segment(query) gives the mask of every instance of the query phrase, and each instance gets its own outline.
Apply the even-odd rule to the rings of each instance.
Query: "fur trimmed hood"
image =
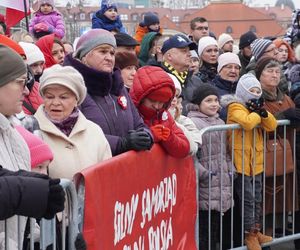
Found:
[[[228,95],[223,95],[220,100],[220,103],[221,107],[226,108],[229,104],[234,103],[239,103],[243,105],[245,105],[243,100],[235,95],[236,94],[226,94]]]

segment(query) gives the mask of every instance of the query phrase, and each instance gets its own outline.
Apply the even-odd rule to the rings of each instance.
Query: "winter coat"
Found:
[[[231,184],[234,168],[230,159],[226,152],[226,132],[222,131],[215,131],[210,133],[206,133],[202,135],[201,155],[197,167],[199,167],[199,206],[200,210],[217,210],[215,211],[226,212],[231,206]],[[214,117],[210,117],[198,111],[189,111],[188,116],[195,124],[198,130],[200,130],[208,126],[221,125],[225,124],[217,115]],[[211,188],[209,191],[209,171],[212,171],[211,180]],[[209,204],[209,192],[211,194],[210,207]],[[222,198],[222,211],[221,210],[221,196]],[[221,153],[221,146],[223,147],[223,151]],[[222,187],[221,184],[221,177],[222,179]]]
[[[213,79],[212,83],[216,88],[218,92],[219,98],[220,98],[225,95],[230,94],[235,94],[237,83],[238,82],[234,82],[222,79],[219,75],[215,75],[217,76]],[[227,107],[222,107],[220,111],[220,117],[225,123],[227,119]]]
[[[49,32],[54,34],[61,39],[64,37],[65,33],[65,29],[62,15],[56,11],[52,11],[52,12],[48,14],[44,14],[40,11],[39,10],[31,20],[29,27],[30,33],[34,34],[34,27],[36,24],[43,23],[47,24],[49,29]]]
[[[200,78],[202,82],[207,83],[211,83],[211,82],[215,77],[217,74],[217,64],[209,64],[203,61],[203,63],[199,70],[199,72],[195,75]]]
[[[141,112],[141,106],[142,100],[148,96],[149,94],[158,89],[164,87],[171,87],[175,96],[175,87],[172,81],[169,81],[169,76],[158,67],[152,67],[149,69],[139,72],[138,78],[136,78],[134,83],[130,91],[130,95],[135,105],[140,112],[145,122],[149,127],[160,124],[170,129],[170,134],[169,138],[165,141],[160,141],[160,145],[164,148],[166,152],[172,156],[177,158],[181,158],[185,157],[189,154],[190,148],[188,140],[181,129],[177,127],[175,122],[170,113],[167,111],[170,106],[172,98],[163,108],[157,112],[154,111],[150,114]],[[151,72],[147,71],[151,69]]]
[[[33,217],[40,218],[45,214],[48,200],[48,196],[49,184],[48,180],[44,179],[27,176],[28,172],[22,171],[24,170],[14,172],[0,167],[0,200],[1,204],[0,209],[0,220],[4,220],[16,214],[21,215]]]
[[[185,80],[184,83],[181,83],[182,90],[181,95],[183,99],[182,104],[183,108],[182,113],[183,115],[187,115],[187,108],[186,110],[187,104],[191,103],[193,96],[194,91],[203,83],[197,76],[194,76],[192,71],[189,71]],[[176,78],[176,74],[175,74],[161,63],[160,66],[161,67],[168,73],[169,73],[173,74]]]
[[[25,96],[25,97],[24,101],[36,111],[41,104],[43,104],[43,100],[39,93],[39,83],[37,82],[35,82],[28,96]],[[33,115],[33,113],[25,107],[23,103],[23,111],[28,115]]]
[[[298,18],[300,14],[300,9],[296,9],[293,11],[292,18],[292,24],[288,30],[287,31],[286,36],[285,34],[285,39],[291,44],[297,42],[300,38],[300,28]]]
[[[249,63],[251,58],[248,58],[244,56],[241,52],[242,51],[239,51],[238,56],[240,60],[241,66],[240,73],[240,77],[245,74],[247,73],[246,68],[247,67]]]
[[[248,176],[257,175],[263,172],[263,133],[262,129],[268,132],[275,130],[277,126],[277,122],[274,116],[268,111],[268,118],[263,118],[255,112],[250,112],[245,106],[241,100],[234,95],[226,95],[221,98],[221,102],[222,106],[228,106],[227,124],[234,124],[236,123],[241,125],[242,129],[238,129],[233,132],[230,129],[228,132],[228,142],[230,146],[230,150],[234,150],[234,162],[237,172]],[[258,124],[262,128],[256,128],[255,137],[255,148],[253,142],[253,137],[254,129]],[[234,145],[232,145],[232,140],[233,134],[234,132]],[[244,172],[243,169],[243,159],[244,161]],[[243,143],[243,136],[244,138],[244,146]],[[244,136],[243,134],[243,128],[244,130]]]
[[[147,26],[144,26],[138,25],[136,29],[136,32],[134,38],[139,44],[141,44],[143,39],[146,34],[150,32],[150,31]],[[139,55],[141,48],[140,46],[136,46],[136,54]],[[163,33],[163,29],[161,27],[158,33],[162,34]]]
[[[44,111],[44,105],[41,105],[35,115],[39,123],[43,139],[49,146],[53,152],[54,158],[49,167],[49,175],[53,178],[62,178],[73,179],[74,174],[82,170],[87,167],[105,160],[111,158],[111,152],[110,147],[101,129],[94,123],[86,119],[83,114],[79,111],[79,116],[69,136],[67,136],[52,123],[47,117]]]
[[[14,122],[12,120],[16,118],[11,117],[8,119],[0,113],[0,134],[1,138],[0,143],[0,165],[11,171],[25,170],[30,171],[30,155],[29,150],[26,143],[22,137],[15,129],[13,126]],[[18,216],[12,216],[6,220],[7,226],[6,231],[9,238],[8,249],[13,250],[17,249],[18,239]],[[4,249],[4,236],[5,222],[1,220],[0,225],[0,249]],[[27,218],[22,216],[21,215],[20,220],[21,242],[23,242],[23,236],[26,222]],[[0,206],[4,205],[2,202]]]
[[[123,33],[126,33],[125,27],[124,27],[120,18],[120,16],[117,17],[116,20],[112,20],[108,19],[100,10],[93,15],[92,20],[92,29],[104,29],[110,31],[115,31]]]
[[[140,52],[138,57],[140,66],[144,66],[148,64],[150,58],[149,53],[150,48],[152,43],[155,38],[159,33],[155,32],[149,32],[144,36],[140,45]]]
[[[263,90],[263,96],[265,100],[264,108],[273,114],[278,119],[286,119],[283,113],[286,109],[296,107],[290,97],[282,93],[278,87],[277,92],[277,96],[274,96]],[[293,211],[293,202],[294,198],[293,193],[293,176],[294,172],[286,175],[286,187],[285,191],[286,199],[286,204],[285,211]],[[276,213],[283,212],[283,206],[284,200],[283,196],[284,176],[276,176],[276,186],[275,190],[276,196]],[[265,204],[266,214],[270,214],[273,213],[273,194],[274,184],[273,177],[268,177],[270,178],[266,178],[266,191]],[[289,139],[290,145],[293,145],[293,130],[287,127],[286,136]],[[282,129],[281,131],[282,126],[280,126],[277,131],[279,136],[283,138]],[[296,194],[296,202],[295,200],[296,207],[296,211],[298,207],[297,196]],[[298,193],[296,184],[295,194]]]
[[[122,137],[126,136],[129,130],[135,130],[142,128],[150,133],[149,129],[145,125],[142,119],[128,94],[128,92],[124,86],[120,70],[115,68],[113,73],[106,73],[95,70],[85,65],[78,60],[71,57],[71,55],[67,55],[63,64],[72,66],[80,72],[84,78],[88,93],[84,101],[81,105],[80,108],[85,117],[90,120],[99,125],[103,131],[110,145],[113,156],[124,152],[121,143]],[[120,97],[125,97],[127,102],[125,106],[120,102]]]

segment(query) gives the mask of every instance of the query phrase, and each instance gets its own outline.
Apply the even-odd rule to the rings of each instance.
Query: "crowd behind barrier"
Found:
[[[77,174],[75,179],[78,189],[76,193],[74,182],[63,179],[61,183],[65,190],[68,204],[63,214],[61,236],[62,240],[61,249],[75,249],[74,243],[78,232],[82,231],[89,249],[202,249],[198,239],[198,230],[200,221],[198,219],[199,199],[198,181],[196,177],[199,173],[191,157],[179,160],[167,155],[160,146],[156,145],[151,151],[137,153],[132,151],[120,155],[94,166],[92,166]],[[292,174],[292,209],[287,209],[286,188],[287,183],[283,177],[282,197],[282,204],[275,203],[278,198],[276,187],[277,177],[273,183],[274,187],[271,200],[272,212],[266,212],[266,177],[266,170],[263,175],[263,201],[262,232],[272,235],[273,241],[264,246],[269,246],[300,239],[300,233],[295,231],[296,222],[295,215],[298,209],[296,188],[296,130],[293,128],[293,140],[291,144],[294,167]],[[234,181],[231,187],[232,192],[231,209],[229,213],[229,220],[224,218],[225,213],[221,212],[219,238],[218,242],[211,242],[209,249],[223,249],[224,244],[229,243],[231,249],[245,249],[243,234],[243,215],[238,219],[234,198]],[[58,243],[57,241],[56,220],[41,220],[40,227],[40,249],[56,249]],[[201,132],[210,134],[216,131],[233,131],[242,128],[236,124],[213,126],[202,129]],[[288,120],[280,120],[277,129],[283,131],[283,155],[286,159],[287,138]],[[275,174],[280,163],[274,154],[274,163],[273,174]],[[34,235],[35,221],[31,219],[30,235]],[[280,236],[275,229],[279,224],[283,229]],[[34,237],[30,237],[30,249],[34,249]],[[284,163],[282,177],[287,175],[287,167]],[[264,132],[264,153],[266,150],[267,138]],[[209,239],[211,234],[210,230],[210,220],[207,226]],[[211,175],[208,183],[211,189]],[[229,232],[224,232],[224,228],[229,228]],[[274,143],[273,147],[277,148],[279,144]],[[209,219],[212,210],[208,210]],[[209,201],[211,198],[211,193],[209,193]],[[229,225],[223,225],[229,221]]]

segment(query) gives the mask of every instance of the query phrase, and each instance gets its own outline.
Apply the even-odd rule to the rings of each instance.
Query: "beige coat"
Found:
[[[87,167],[112,157],[110,147],[101,128],[94,123],[86,119],[84,115],[79,110],[79,117],[72,131],[68,137],[58,129],[46,116],[43,110],[45,105],[41,105],[35,114],[40,126],[42,133],[43,140],[49,145],[53,152],[54,158],[49,167],[49,175],[53,178],[63,178],[72,179],[75,174]]]

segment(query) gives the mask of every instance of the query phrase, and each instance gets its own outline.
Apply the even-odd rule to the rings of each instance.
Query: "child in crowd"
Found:
[[[51,34],[54,33],[57,37],[61,39],[63,38],[65,33],[65,29],[63,19],[61,14],[55,10],[54,9],[54,0],[40,0],[39,3],[39,7],[38,11],[34,14],[34,18],[31,20],[29,28],[31,33],[33,34],[35,38],[39,38],[45,35]]]
[[[144,37],[147,33],[152,32],[156,32],[162,34],[162,30],[160,27],[160,23],[159,19],[157,15],[151,12],[149,12],[144,15],[144,18],[142,22],[140,22],[136,30],[136,33],[134,37],[136,41],[140,44],[141,44]],[[137,46],[136,49],[137,54],[139,54],[140,50],[140,46]]]
[[[116,33],[120,32],[122,33],[126,33],[125,27],[123,25],[119,15],[118,14],[117,5],[109,0],[103,0],[101,4],[101,9],[94,14],[92,18],[92,29],[104,29],[109,31],[112,32],[112,31]]]
[[[200,63],[200,60],[198,54],[195,50],[192,50],[190,51],[191,55],[191,61],[189,69],[190,70],[194,73],[192,74],[195,75],[199,72]]]
[[[261,249],[261,244],[272,241],[272,237],[264,235],[260,232],[261,228],[262,200],[262,188],[263,158],[263,129],[268,132],[276,130],[277,122],[274,116],[263,108],[264,101],[261,97],[262,93],[261,84],[253,74],[249,73],[242,76],[238,82],[236,89],[235,95],[223,95],[221,101],[223,106],[228,106],[227,124],[237,123],[241,125],[243,129],[233,131],[229,130],[228,142],[232,151],[234,149],[234,163],[238,174],[236,180],[235,186],[237,193],[240,211],[244,211],[244,220],[245,242],[249,250]],[[232,141],[234,132],[234,145]],[[259,124],[261,128],[256,128]],[[244,189],[244,194],[241,193]],[[241,201],[243,197],[244,202]]]
[[[202,144],[197,154],[198,161],[196,165],[199,170],[199,222],[199,244],[201,249],[209,249],[208,226],[209,210],[211,214],[211,249],[216,249],[216,243],[220,239],[218,238],[221,225],[225,233],[227,229],[228,225],[224,223],[220,225],[220,217],[228,211],[232,206],[231,182],[234,170],[234,167],[226,151],[226,133],[223,131],[216,131],[202,134]],[[192,100],[192,104],[188,104],[188,116],[194,123],[197,127],[198,131],[206,127],[224,124],[223,120],[219,118],[218,112],[220,108],[218,92],[216,88],[210,84],[203,83],[194,92]],[[222,243],[226,245],[226,238]],[[222,249],[228,249],[224,245]]]
[[[134,78],[134,83],[130,90],[130,94],[134,103],[144,120],[145,124],[150,127],[155,142],[160,144],[165,150],[170,155],[177,158],[184,158],[189,154],[190,148],[188,140],[180,128],[177,127],[174,120],[168,111],[175,94],[175,88],[172,80],[164,70],[159,67],[151,66],[146,66],[139,69],[138,70]]]

